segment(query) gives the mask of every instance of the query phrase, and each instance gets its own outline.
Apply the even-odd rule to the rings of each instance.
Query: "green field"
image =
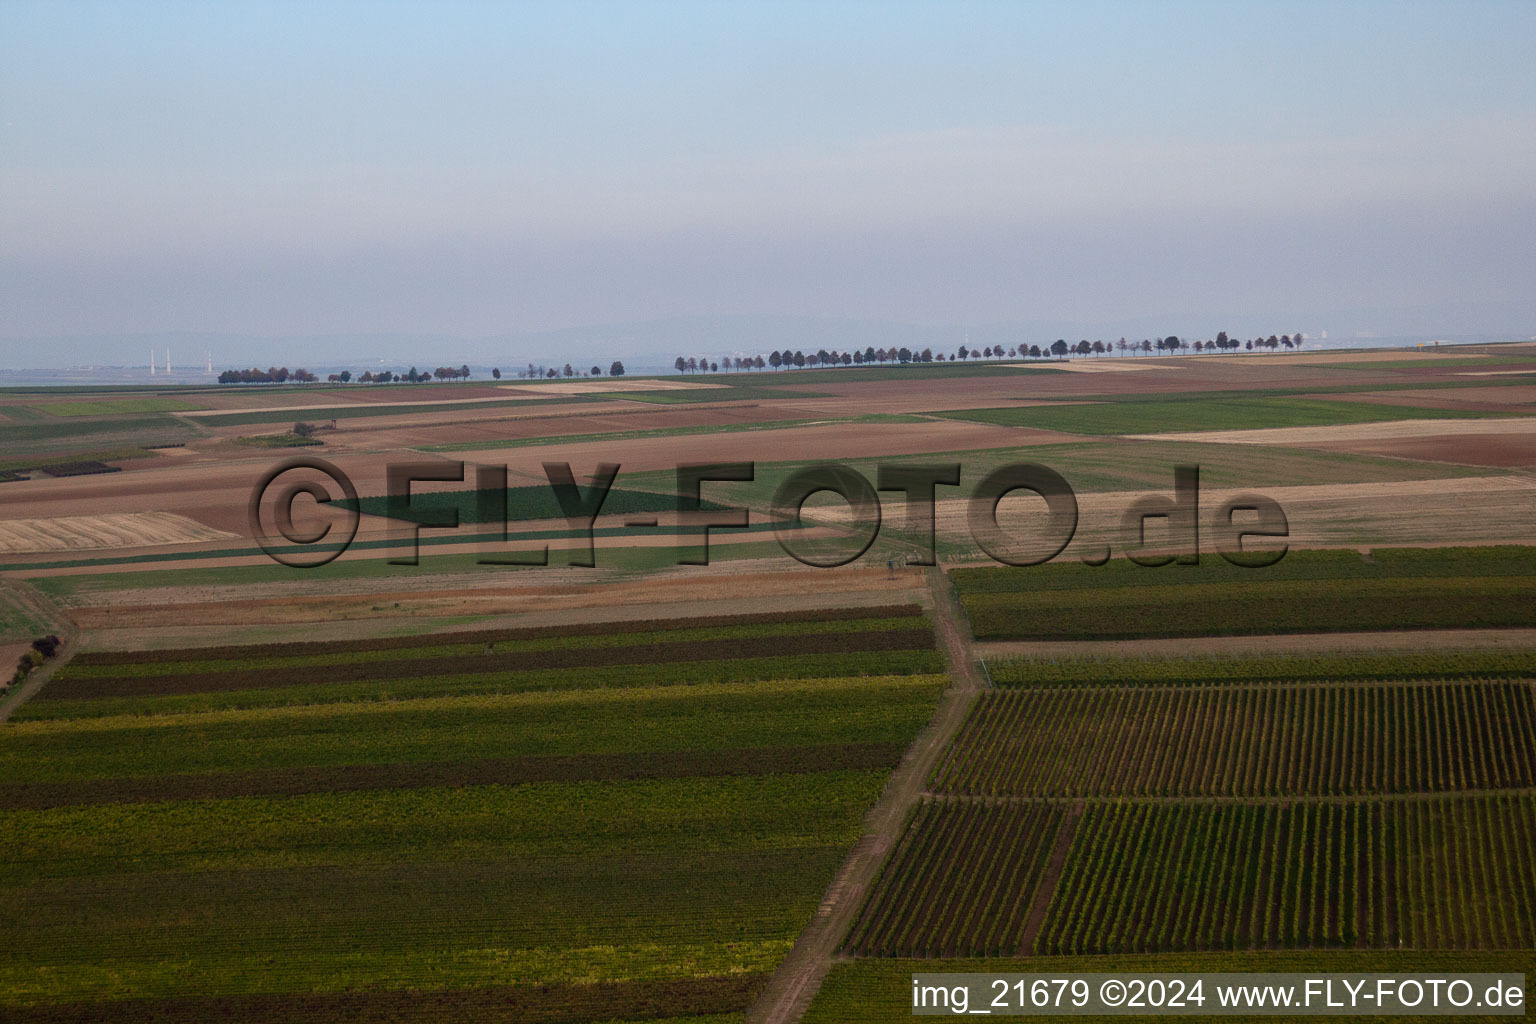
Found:
[[[1485,548],[1375,549],[1369,562],[1353,551],[1293,551],[1274,566],[1252,570],[1206,556],[1197,566],[1143,567],[1121,558],[1099,567],[1068,563],[1023,568],[997,567],[954,570],[951,574],[977,637],[989,640],[1093,640],[1385,630],[1536,627],[1536,606],[1528,599],[1536,583],[1536,548],[1489,547]]]
[[[8,587],[0,588],[0,642],[29,641],[50,632],[50,624],[43,620],[34,609]],[[15,666],[1,666],[7,673]]]
[[[43,410],[55,416],[65,417],[104,416],[139,413],[183,412],[206,408],[203,404],[188,402],[177,398],[155,397],[113,399],[53,402],[40,406]]]
[[[823,672],[796,680],[767,674],[710,682],[692,676],[693,662],[657,658],[658,637],[684,655],[689,645],[896,634],[922,618],[875,609],[873,615],[789,616],[465,635],[440,634],[380,642],[399,657],[453,659],[477,650],[510,662],[532,655],[647,652],[628,683],[613,678],[623,665],[578,670],[562,689],[489,682],[473,692],[352,700],[320,683],[283,686],[296,658],[321,655],[320,669],[342,669],[349,653],[387,677],[391,662],[363,643],[310,652],[302,641],[261,650],[95,653],[68,667],[92,682],[130,684],[150,670],[181,679],[257,669],[275,674],[270,706],[124,706],[115,698],[48,700],[46,688],[9,726],[0,756],[0,836],[8,853],[0,931],[9,954],[0,971],[7,1020],[143,1016],[291,1019],[476,1020],[493,1011],[529,1021],[618,1021],[668,1016],[698,1024],[735,1019],[805,925],[892,767],[933,711],[944,677],[901,673],[903,650],[861,653],[863,673],[838,673],[836,654],[821,658]],[[83,714],[25,714],[49,705]]]
[[[1414,419],[1446,419],[1492,417],[1512,414],[1481,410],[1453,410],[1295,397],[1246,397],[1222,399],[1193,395],[1156,401],[1119,402],[961,410],[933,414],[953,419],[1010,426],[1041,428],[1079,434],[1108,435],[1316,426]]]
[[[196,428],[168,413],[147,413],[129,416],[64,418],[46,422],[31,422],[6,425],[7,455],[27,466],[51,460],[46,456],[67,453],[83,457],[85,453],[187,442],[199,436]]]

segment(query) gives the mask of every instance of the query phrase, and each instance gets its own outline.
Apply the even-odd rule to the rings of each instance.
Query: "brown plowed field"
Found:
[[[1452,437],[1416,437],[1324,445],[1318,447],[1357,454],[1443,462],[1474,466],[1536,468],[1536,434],[1471,434]]]

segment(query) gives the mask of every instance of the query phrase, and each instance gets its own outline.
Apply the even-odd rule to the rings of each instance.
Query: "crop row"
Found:
[[[1281,805],[1093,805],[1083,814],[1034,951],[1041,954],[1175,951],[1205,949],[1365,946],[1438,949],[1528,949],[1536,939],[1536,802],[1528,796],[1489,797]]]
[[[1388,630],[1536,627],[1536,604],[1530,601],[1532,578],[1491,576],[1382,579],[1336,579],[1325,583],[1257,578],[1244,582],[1059,590],[1034,589],[1008,593],[972,593],[961,596],[976,636],[986,640],[1096,640]]]
[[[799,774],[844,770],[890,769],[899,761],[906,746],[895,743],[851,743],[795,747],[759,747],[719,750],[533,756],[455,761],[438,761],[319,766],[255,771],[96,779],[72,781],[0,784],[0,810],[27,809],[114,803],[138,803],[265,796],[288,796],[327,792],[500,785],[507,786],[556,781],[625,780]]]
[[[616,647],[461,655],[302,667],[112,677],[62,676],[38,693],[41,699],[78,700],[121,696],[182,694],[213,690],[226,691],[456,675],[544,669],[595,668],[626,664],[655,664],[839,652],[893,651],[934,648],[933,632],[927,628],[780,636],[698,642],[640,644]]]
[[[839,619],[786,623],[753,623],[721,626],[546,637],[494,643],[454,643],[453,634],[443,635],[444,643],[407,648],[375,648],[365,642],[350,651],[322,654],[148,662],[129,664],[69,664],[64,671],[67,678],[130,678],[261,669],[313,668],[324,665],[356,665],[393,662],[405,657],[415,660],[496,653],[511,657],[534,652],[620,648],[662,643],[703,643],[733,640],[760,640],[771,637],[797,637],[831,633],[908,631],[921,625],[911,616],[883,618]]]
[[[1466,682],[1328,687],[1168,687],[1016,690],[982,695],[933,778],[934,789],[957,794],[1055,796],[1104,795],[1211,796],[1371,794],[1530,787],[1536,784],[1536,695],[1527,683]]]
[[[462,761],[511,757],[646,753],[859,743],[905,743],[930,716],[944,681],[940,676],[888,676],[642,688],[627,687],[229,710],[195,715],[128,716],[9,723],[0,753],[0,783],[65,782],[403,762]]]
[[[854,925],[844,949],[852,955],[916,956],[1003,955],[1021,950],[1033,897],[1045,871],[1064,813],[1059,806],[1045,803],[953,804],[926,801],[920,805]]]
[[[351,683],[330,682],[224,691],[216,690],[165,695],[125,694],[84,699],[31,700],[14,711],[13,720],[31,721],[158,714],[417,698],[600,688],[629,688],[817,678],[930,674],[943,672],[943,659],[936,650],[854,651],[657,664],[608,665],[600,669],[574,668],[517,671],[512,670],[410,678],[384,678]]]
[[[629,620],[507,629],[418,634],[360,640],[303,641],[275,644],[260,644],[133,651],[83,651],[72,660],[75,665],[123,665],[168,662],[234,660],[285,657],[316,657],[331,654],[350,654],[361,648],[377,651],[462,644],[483,648],[487,644],[508,644],[558,637],[595,637],[611,634],[642,633],[759,625],[766,627],[782,624],[921,616],[921,608],[915,604],[799,610],[757,615],[726,615],[669,619]]]
[[[1273,682],[1369,682],[1385,680],[1528,679],[1536,678],[1536,652],[1453,652],[1428,653],[1232,656],[1222,657],[1010,658],[987,662],[989,676],[998,687],[1015,687],[1168,684],[1180,685]]]

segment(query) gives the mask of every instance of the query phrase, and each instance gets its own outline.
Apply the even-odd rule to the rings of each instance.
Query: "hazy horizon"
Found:
[[[50,364],[146,361],[139,335],[324,339],[373,336],[486,339],[585,334],[616,359],[632,326],[674,321],[845,321],[922,330],[1111,328],[1101,333],[1259,333],[1529,336],[1535,331],[1536,75],[1526,51],[1536,32],[1536,5],[1490,4],[823,4],[63,5],[15,2],[0,7],[0,309],[0,366],[32,365],[36,339],[50,339]],[[359,357],[323,340],[311,363]],[[748,326],[720,352],[761,346]]]

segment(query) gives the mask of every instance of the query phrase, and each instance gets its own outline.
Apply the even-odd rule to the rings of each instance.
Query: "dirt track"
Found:
[[[951,681],[934,716],[907,751],[874,808],[865,817],[865,832],[840,868],[811,924],[804,930],[746,1016],[746,1024],[790,1024],[804,1016],[868,892],[895,847],[937,761],[957,733],[976,694],[984,687],[967,642],[969,632],[947,575],[935,567],[925,571],[932,598],[936,632],[945,653]]]

